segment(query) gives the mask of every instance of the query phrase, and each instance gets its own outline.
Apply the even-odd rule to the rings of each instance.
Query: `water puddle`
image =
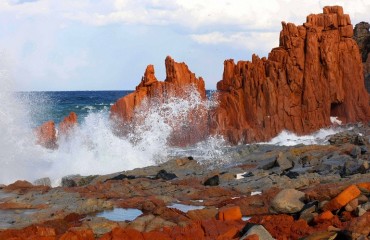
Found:
[[[119,208],[114,208],[114,209],[101,212],[95,215],[97,217],[102,217],[112,221],[132,221],[134,220],[143,213],[143,212],[137,209],[127,208],[129,209]]]
[[[186,213],[187,212],[191,210],[197,210],[206,208],[203,206],[190,205],[180,204],[174,203],[176,204],[173,204],[167,207],[172,208],[174,208]]]

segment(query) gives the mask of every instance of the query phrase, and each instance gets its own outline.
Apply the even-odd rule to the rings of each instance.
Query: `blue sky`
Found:
[[[240,0],[206,0],[200,1],[180,0],[28,0],[0,0],[0,51],[2,62],[8,72],[16,90],[26,91],[65,90],[111,90],[134,89],[139,83],[146,66],[154,63],[157,78],[164,80],[164,58],[169,55],[179,62],[186,62],[195,75],[204,77],[207,89],[214,89],[217,83],[222,77],[224,59],[249,60],[254,52],[261,57],[266,56],[271,49],[278,46],[279,33],[282,21],[302,24],[309,13],[322,13],[322,7],[328,5],[343,5],[345,13],[350,13],[353,24],[363,21],[370,21],[370,0],[333,1],[265,0],[254,1]]]

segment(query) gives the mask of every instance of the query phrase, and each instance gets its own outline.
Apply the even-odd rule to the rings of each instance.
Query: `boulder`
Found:
[[[243,232],[245,232],[243,236],[239,239],[242,240],[251,239],[272,240],[274,239],[271,235],[262,225],[254,224],[247,223],[247,224],[242,231]],[[250,237],[254,235],[255,235],[259,236],[257,238],[253,237],[253,238]]]
[[[304,204],[302,200],[304,199],[305,195],[304,193],[294,189],[284,189],[278,193],[272,201],[271,206],[274,210],[280,213],[296,213],[300,211],[301,211],[304,206]]]

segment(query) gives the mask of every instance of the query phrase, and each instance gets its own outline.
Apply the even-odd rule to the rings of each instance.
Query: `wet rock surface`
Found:
[[[326,145],[309,145],[281,146],[262,144],[242,145],[225,147],[219,161],[198,160],[192,157],[177,157],[157,165],[101,176],[84,176],[76,175],[64,177],[63,186],[51,188],[47,179],[36,180],[37,186],[25,181],[19,181],[0,188],[0,239],[31,236],[37,239],[192,239],[262,239],[267,238],[282,239],[363,239],[369,238],[370,184],[370,170],[356,171],[349,171],[352,166],[347,162],[368,161],[370,152],[360,150],[369,147],[370,130],[366,125],[352,125],[340,129],[349,129],[328,137]],[[133,219],[119,221],[101,217],[97,213],[118,208],[142,210],[140,214]],[[201,209],[187,210],[176,209],[176,204],[201,207]]]

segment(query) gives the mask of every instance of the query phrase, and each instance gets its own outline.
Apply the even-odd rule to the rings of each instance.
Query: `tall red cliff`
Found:
[[[203,79],[201,77],[197,78],[189,69],[185,63],[177,63],[169,56],[165,59],[166,75],[165,81],[158,81],[156,77],[153,65],[148,65],[140,83],[134,92],[119,99],[111,108],[111,116],[118,124],[119,131],[125,132],[125,124],[129,123],[140,124],[144,116],[135,113],[145,100],[149,107],[155,107],[156,104],[162,104],[167,102],[173,97],[185,100],[189,100],[189,90],[194,90],[198,92],[201,99],[206,99],[205,86]],[[173,128],[173,133],[169,140],[171,144],[178,146],[183,146],[197,142],[205,138],[208,134],[207,128],[208,124],[207,120],[209,115],[203,107],[193,109],[184,116],[188,121],[171,125]],[[172,121],[171,116],[163,116],[167,117],[168,121]],[[130,128],[133,126],[127,126]]]
[[[282,28],[279,47],[273,49],[267,59],[252,55],[252,61],[240,61],[236,64],[231,60],[225,60],[223,79],[217,84],[219,107],[211,113],[211,133],[223,135],[233,143],[244,142],[265,141],[275,136],[284,129],[300,134],[307,134],[330,125],[330,116],[336,116],[345,123],[370,120],[369,96],[364,86],[363,70],[358,46],[352,38],[353,30],[349,16],[343,13],[342,7],[334,6],[332,7],[324,7],[322,14],[312,14],[307,17],[307,21],[301,26],[297,26],[291,23],[282,23]]]

